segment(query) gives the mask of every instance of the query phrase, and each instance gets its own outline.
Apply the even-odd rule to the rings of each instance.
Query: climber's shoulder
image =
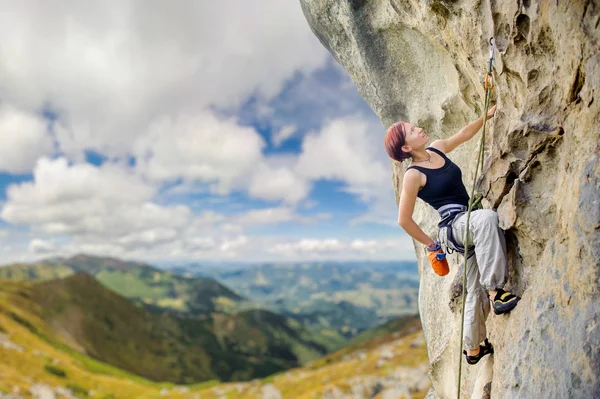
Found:
[[[409,169],[405,172],[402,185],[403,191],[415,192],[415,193],[425,185],[426,181],[426,177],[423,173],[416,169]]]
[[[439,139],[434,141],[428,146],[431,147],[432,147],[444,153],[448,152],[447,149],[446,140],[442,139]]]

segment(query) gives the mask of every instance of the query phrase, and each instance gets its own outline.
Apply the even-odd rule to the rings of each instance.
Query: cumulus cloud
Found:
[[[353,224],[369,222],[388,224],[393,224],[396,210],[396,204],[391,182],[391,173],[388,159],[383,147],[383,131],[378,124],[364,118],[349,117],[332,120],[320,131],[311,133],[304,138],[302,145],[302,152],[299,156],[295,170],[298,175],[307,179],[315,180],[319,179],[338,180],[345,183],[345,191],[355,195],[368,205],[368,212],[352,220]]]
[[[292,170],[296,157],[292,155],[282,155],[265,157],[262,152],[265,145],[263,138],[252,128],[238,125],[234,119],[219,119],[213,113],[206,112],[191,116],[181,115],[175,119],[165,118],[152,124],[147,135],[139,138],[134,145],[137,172],[157,182],[165,182],[183,179],[183,183],[169,190],[171,194],[191,192],[197,189],[197,182],[210,183],[209,188],[212,192],[221,195],[226,195],[235,189],[246,191],[251,197],[271,201],[282,200],[289,204],[294,204],[307,197],[310,190],[310,182]]]
[[[182,1],[175,6],[159,1],[122,1],[117,4],[83,3],[70,0],[60,0],[51,3],[28,1],[4,3],[0,7],[0,90],[5,101],[27,110],[35,110],[48,107],[55,112],[66,130],[70,132],[69,145],[97,150],[109,156],[126,153],[137,137],[144,134],[145,127],[159,113],[171,115],[182,110],[202,109],[210,106],[235,107],[252,94],[268,99],[280,92],[285,82],[297,71],[309,71],[323,65],[328,56],[308,27],[298,2],[284,2],[277,0],[210,2]]]
[[[370,126],[365,120],[350,117],[331,121],[318,133],[309,134],[303,141],[301,153],[296,170],[302,175],[312,179],[337,179],[347,182],[350,187],[358,191],[365,187],[382,187],[389,182],[390,172],[381,155],[382,151],[378,147],[382,146],[378,136],[370,133]]]
[[[275,201],[280,199],[289,204],[294,204],[307,197],[310,191],[310,181],[289,168],[283,167],[272,167],[263,162],[256,170],[252,176],[248,186],[248,192],[252,197],[266,200]]]
[[[38,254],[50,254],[56,252],[56,246],[51,242],[39,239],[34,239],[30,241],[28,249],[31,253]]]
[[[247,177],[257,162],[262,161],[262,149],[266,143],[253,128],[239,126],[232,120],[219,120],[213,114],[206,112],[201,114],[190,116],[182,115],[174,119],[164,118],[152,124],[147,134],[136,141],[134,148],[139,172],[154,180],[167,181],[180,178],[205,182],[215,182],[214,190],[220,194],[227,194],[234,184],[241,182],[243,177]]]
[[[184,241],[183,244],[184,248],[189,252],[200,251],[205,252],[203,251],[208,251],[217,248],[217,243],[213,237],[193,237]]]
[[[388,167],[374,125],[364,117],[368,109],[352,84],[310,31],[298,2],[272,0],[217,2],[178,1],[177,7],[153,0],[147,2],[125,1],[112,5],[61,0],[50,3],[27,1],[0,4],[0,172],[33,173],[33,181],[8,186],[0,217],[11,224],[30,227],[33,234],[3,253],[21,248],[36,256],[51,253],[71,254],[81,252],[143,259],[173,257],[209,259],[226,256],[253,259],[280,254],[267,251],[281,244],[280,251],[300,254],[322,254],[362,253],[347,242],[304,241],[301,245],[264,237],[247,235],[246,230],[254,226],[272,226],[284,222],[308,223],[329,218],[328,214],[300,217],[294,208],[302,203],[307,209],[317,204],[309,199],[313,181],[323,179],[344,181],[347,190],[369,203],[372,210],[355,222],[378,220],[392,198]],[[301,154],[273,155],[260,133],[265,125],[274,132],[270,140],[274,149],[313,128],[314,132],[303,139]],[[273,203],[270,208],[246,210],[238,201],[238,195]],[[101,166],[86,164],[85,150],[93,150],[109,159]],[[227,202],[217,203],[216,195],[233,194]],[[373,247],[368,241],[353,246]],[[174,204],[180,199],[191,206]],[[39,114],[51,115],[51,122]],[[227,210],[226,214],[207,209]]]
[[[276,252],[284,255],[288,255],[301,253],[318,254],[338,252],[343,248],[343,244],[337,239],[326,239],[322,240],[312,239],[303,239],[297,242],[278,244],[271,249],[271,252]]]
[[[81,252],[113,256],[164,257],[169,256],[214,257],[223,256],[233,258],[250,245],[250,239],[243,234],[245,228],[263,225],[271,225],[287,221],[306,222],[323,219],[327,215],[318,215],[310,218],[297,215],[292,207],[278,207],[247,211],[229,216],[213,211],[205,211],[196,215],[185,205],[160,205],[152,201],[157,189],[138,175],[120,165],[106,163],[101,166],[86,164],[69,164],[65,158],[51,159],[41,158],[33,171],[33,181],[14,184],[7,189],[7,199],[0,213],[1,218],[12,224],[31,227],[38,236],[29,243],[26,250],[33,255],[51,254],[73,254]],[[55,243],[52,237],[62,237],[60,245]]]
[[[403,235],[398,238],[376,239],[367,240],[357,239],[349,241],[332,238],[328,239],[309,239],[307,238],[294,241],[290,241],[274,244],[267,250],[271,253],[292,259],[363,259],[366,257],[383,260],[388,259],[414,259],[415,255],[409,237]]]
[[[317,221],[329,219],[330,215],[325,213],[321,213],[309,217],[296,214],[294,208],[286,207],[278,207],[274,208],[258,209],[248,211],[244,213],[232,217],[231,220],[239,225],[248,227],[262,225],[275,224],[293,221],[303,223],[311,223]]]
[[[221,244],[219,248],[221,251],[230,255],[235,255],[235,252],[244,247],[249,243],[248,237],[242,235],[235,238],[234,239],[224,240]]]
[[[42,156],[51,155],[54,151],[54,144],[52,138],[47,133],[47,124],[42,117],[21,111],[7,105],[0,105],[0,172],[17,173],[25,173],[30,172],[33,168],[37,159]]]
[[[152,203],[151,199],[155,192],[155,188],[142,181],[135,175],[111,164],[105,164],[99,167],[88,164],[71,165],[63,158],[53,160],[41,158],[34,169],[34,181],[11,185],[7,190],[7,200],[0,214],[3,219],[10,223],[18,225],[27,225],[40,232],[52,234],[66,234],[104,239],[110,237],[121,240],[127,244],[142,244],[164,239],[165,233],[156,231],[158,227],[176,229],[186,226],[192,215],[190,209],[182,205],[166,207]]]
[[[279,207],[281,208],[273,208],[254,210],[249,211],[239,216],[235,220],[239,223],[245,225],[275,224],[278,223],[293,220],[297,217],[291,208]]]

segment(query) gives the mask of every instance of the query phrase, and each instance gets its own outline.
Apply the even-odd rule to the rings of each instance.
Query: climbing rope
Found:
[[[487,115],[489,107],[491,89],[493,89],[493,77],[492,72],[494,57],[494,42],[493,37],[490,40],[490,56],[485,81],[485,107],[483,115],[483,129],[480,141],[479,151],[475,173],[471,191],[466,220],[466,229],[464,237],[464,254],[462,294],[462,302],[461,323],[459,360],[458,387],[457,399],[460,399],[461,385],[462,360],[463,344],[464,319],[466,296],[467,255],[468,254],[469,224],[471,211],[481,199],[474,196],[476,184],[479,172],[479,168],[483,166],[484,149]]]

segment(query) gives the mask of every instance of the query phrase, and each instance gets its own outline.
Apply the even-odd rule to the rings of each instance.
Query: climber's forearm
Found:
[[[426,246],[433,246],[434,242],[429,236],[422,231],[422,230],[412,218],[401,222],[400,225],[406,232],[408,234],[413,238],[421,243]]]
[[[462,136],[461,138],[463,143],[473,138],[483,125],[483,117],[481,117],[476,120],[463,127],[459,132],[458,135]]]

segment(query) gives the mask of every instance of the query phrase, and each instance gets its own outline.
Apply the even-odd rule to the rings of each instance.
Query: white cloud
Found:
[[[109,156],[127,153],[137,137],[143,134],[150,121],[160,114],[172,115],[184,111],[203,109],[211,105],[234,108],[252,94],[267,98],[279,93],[285,82],[297,71],[310,71],[324,64],[328,54],[308,27],[299,3],[276,0],[213,2],[180,1],[175,5],[157,1],[122,1],[117,4],[80,2],[69,0],[59,0],[51,3],[28,1],[1,3],[0,13],[0,90],[4,101],[29,111],[48,107],[57,113],[62,124],[69,133],[68,146],[95,149]]]
[[[307,238],[294,241],[283,242],[272,245],[268,250],[271,253],[279,255],[289,259],[333,259],[346,260],[372,258],[376,260],[395,259],[411,260],[415,258],[414,249],[410,237],[402,235],[397,238],[375,239],[366,240],[362,239],[357,239],[350,241],[346,241],[332,238],[328,239],[309,239]]]
[[[254,210],[249,211],[237,217],[235,222],[245,225],[274,224],[294,220],[296,217],[292,209],[282,207],[280,208],[273,208]]]
[[[183,241],[183,246],[187,252],[191,252],[200,251],[202,252],[212,250],[217,248],[217,243],[213,237],[192,237]]]
[[[189,180],[196,180],[204,182],[215,182],[214,190],[220,194],[228,194],[234,184],[240,184],[251,171],[256,163],[262,160],[262,149],[266,143],[253,128],[239,126],[232,120],[219,120],[209,112],[191,116],[181,115],[175,119],[164,118],[152,124],[147,135],[138,139],[134,146],[138,170],[152,179],[160,181],[174,180],[180,177]]]
[[[372,211],[356,221],[377,220],[386,213],[372,204],[384,204],[391,191],[389,168],[381,145],[383,130],[358,117],[337,119],[321,128],[324,119],[349,114],[364,115],[367,108],[349,79],[341,74],[308,26],[297,1],[270,0],[219,2],[178,1],[177,7],[153,0],[148,2],[86,3],[64,0],[50,3],[27,1],[0,4],[0,94],[4,105],[0,109],[0,169],[13,173],[34,171],[34,181],[9,186],[0,216],[10,223],[31,228],[31,236],[3,247],[4,254],[18,253],[18,248],[35,256],[49,253],[72,254],[80,252],[145,259],[183,258],[216,259],[224,256],[247,260],[281,256],[268,250],[279,244],[295,246],[272,237],[248,236],[244,230],[254,226],[272,226],[282,222],[308,223],[329,218],[330,214],[300,217],[293,208],[303,202],[308,209],[315,201],[308,200],[313,180],[330,179],[345,181],[347,190],[369,203]],[[252,123],[263,122],[276,131],[271,140],[275,147],[313,127],[317,132],[304,139],[302,154],[264,155],[264,138],[253,128],[241,126],[249,121],[237,107],[251,97],[256,102]],[[320,255],[343,256],[345,250],[359,254],[349,243],[333,239],[330,243],[305,241],[293,257]],[[222,204],[211,194],[224,195],[233,192],[284,205],[227,216],[207,209],[246,209],[235,195]],[[93,149],[111,160],[100,167],[85,163],[84,149]],[[186,205],[160,205],[157,195],[166,203],[192,197],[194,212]],[[41,110],[52,112],[58,119],[51,124],[36,114]],[[239,120],[218,118],[217,113],[238,114]],[[56,147],[67,159],[50,159]],[[134,170],[128,165],[130,154],[136,157]],[[304,77],[287,86],[291,77]]]
[[[56,246],[52,243],[48,241],[38,239],[34,239],[30,241],[28,248],[31,253],[36,254],[50,254],[56,252]]]
[[[0,214],[3,219],[12,224],[29,226],[37,231],[50,234],[66,234],[101,241],[107,239],[120,240],[121,244],[134,245],[149,245],[155,242],[164,241],[169,229],[182,229],[187,226],[193,214],[186,206],[181,205],[166,207],[152,203],[151,199],[155,192],[155,188],[142,181],[137,176],[109,163],[99,167],[88,164],[69,165],[64,158],[53,160],[42,158],[38,162],[34,171],[34,181],[9,186],[7,193],[7,201]]]
[[[263,209],[253,209],[241,214],[230,216],[231,223],[223,225],[231,229],[232,226],[239,226],[240,228],[264,225],[273,225],[285,222],[295,222],[307,224],[329,219],[331,215],[327,213],[321,213],[310,216],[303,216],[295,213],[295,208],[287,207],[283,206]],[[226,228],[222,230],[224,231],[229,230]]]
[[[219,247],[220,251],[230,256],[235,256],[236,252],[248,245],[249,243],[248,237],[242,235],[230,240],[224,240]]]
[[[204,211],[194,219],[194,225],[197,227],[207,227],[212,228],[212,226],[216,224],[227,220],[226,216],[213,211]]]
[[[297,125],[289,124],[282,127],[274,134],[272,138],[272,142],[274,147],[278,147],[294,135],[297,131]]]
[[[300,175],[312,179],[337,179],[346,182],[350,190],[360,194],[364,198],[369,198],[378,194],[372,190],[390,186],[391,173],[383,158],[383,144],[378,135],[370,131],[370,126],[365,120],[350,117],[331,121],[318,133],[309,134],[305,138],[302,145],[302,153],[299,158],[296,170]]]
[[[54,144],[52,139],[47,133],[47,123],[41,117],[21,111],[6,105],[0,105],[0,171],[11,173],[25,173],[30,172],[33,168],[37,159],[42,156],[52,154],[54,150]]]
[[[288,154],[264,157],[262,151],[265,145],[264,140],[253,128],[240,126],[232,119],[219,119],[210,113],[206,112],[194,116],[182,115],[175,119],[165,118],[152,124],[147,135],[138,139],[134,146],[137,172],[157,182],[184,179],[182,183],[169,190],[169,194],[190,193],[198,190],[198,183],[210,183],[211,192],[227,196],[233,189],[246,190],[251,197],[271,201],[282,200],[289,204],[294,204],[303,199],[310,193],[310,181],[291,170],[298,157]]]
[[[253,210],[230,216],[208,210],[196,215],[186,205],[174,205],[164,206],[152,202],[156,188],[122,166],[106,163],[101,166],[86,164],[69,164],[65,158],[53,159],[41,158],[33,171],[33,181],[10,185],[7,191],[7,199],[0,213],[3,219],[12,224],[30,227],[36,237],[28,246],[28,252],[33,255],[54,253],[61,254],[71,254],[86,252],[102,255],[136,257],[134,256],[162,258],[169,256],[215,257],[219,254],[230,258],[235,257],[249,245],[250,239],[243,234],[245,228],[261,225],[271,225],[287,221],[307,223],[327,216],[304,217],[297,215],[292,207],[281,207]],[[62,244],[54,244],[59,237]]]
[[[117,242],[125,248],[139,249],[145,247],[152,247],[158,244],[170,242],[177,238],[178,234],[177,230],[173,228],[148,228],[141,231],[137,231],[120,237]]]
[[[290,169],[283,167],[277,168],[268,166],[265,162],[258,167],[256,171],[252,176],[248,186],[248,193],[255,198],[273,201],[281,199],[288,204],[294,204],[307,197],[310,191],[310,185],[308,179],[304,178]]]
[[[4,264],[17,261],[30,262],[52,256],[70,256],[81,253],[85,253],[102,256],[113,256],[131,260],[144,261],[152,263],[163,262],[215,261],[226,260],[240,262],[261,262],[331,260],[345,261],[376,260],[415,260],[414,248],[410,237],[401,234],[397,237],[373,239],[356,239],[344,240],[336,238],[322,239],[307,238],[294,240],[273,236],[249,236],[244,234],[222,235],[185,235],[178,239],[149,246],[130,247],[111,240],[99,241],[87,240],[81,236],[69,241],[46,238],[12,239],[8,241],[0,242],[2,253],[0,264]]]
[[[339,180],[345,183],[344,191],[355,195],[368,205],[368,211],[363,215],[352,220],[352,224],[370,222],[388,224],[393,224],[396,217],[396,206],[388,158],[383,147],[383,136],[385,132],[377,123],[373,123],[366,119],[353,117],[348,117],[334,120],[325,125],[320,132],[310,134],[305,137],[295,170],[298,175],[305,178],[314,180],[318,179]]]
[[[312,239],[303,239],[297,242],[278,244],[271,249],[272,252],[280,253],[284,255],[289,255],[301,253],[316,254],[321,254],[326,253],[337,252],[342,251],[343,245],[338,239],[326,239],[322,240]]]

